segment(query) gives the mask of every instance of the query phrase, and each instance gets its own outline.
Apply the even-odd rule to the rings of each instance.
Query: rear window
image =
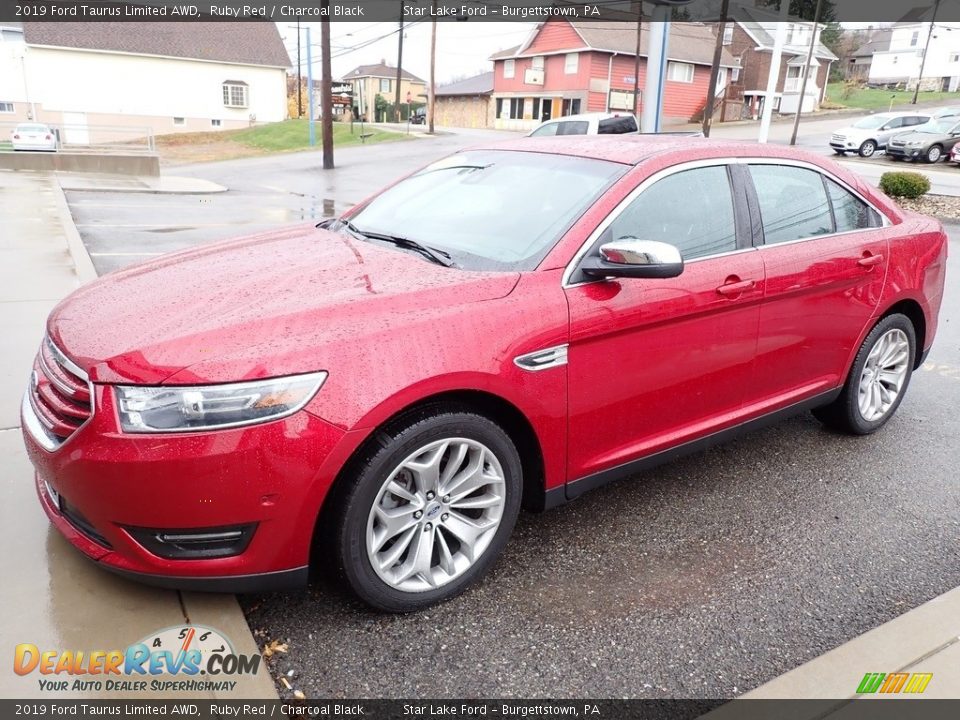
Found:
[[[34,124],[24,124],[16,126],[16,131],[21,132],[31,132],[46,133],[50,132],[47,126]]]
[[[630,116],[625,116],[606,119],[599,121],[598,134],[620,134],[636,132],[638,128],[634,117]]]

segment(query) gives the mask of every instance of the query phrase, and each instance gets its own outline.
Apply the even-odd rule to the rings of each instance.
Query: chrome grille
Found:
[[[45,338],[35,361],[30,384],[25,400],[24,415],[28,407],[37,422],[28,422],[27,426],[33,436],[48,450],[56,449],[93,415],[93,399],[87,374],[60,351],[49,338]]]

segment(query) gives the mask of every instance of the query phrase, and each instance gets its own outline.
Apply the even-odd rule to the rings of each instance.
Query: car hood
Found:
[[[47,330],[54,342],[96,382],[141,384],[223,382],[324,370],[318,351],[326,344],[349,342],[352,338],[384,332],[405,321],[403,316],[503,297],[515,287],[519,274],[470,272],[433,264],[417,255],[310,226],[285,229],[181,252],[104,276],[66,298],[51,312]],[[190,372],[191,366],[202,367],[202,372]]]
[[[925,145],[936,142],[941,142],[950,138],[950,134],[918,132],[911,131],[896,135],[894,139],[898,143],[920,142]]]

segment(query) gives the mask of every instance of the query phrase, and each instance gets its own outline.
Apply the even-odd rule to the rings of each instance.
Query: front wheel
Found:
[[[866,140],[861,145],[858,152],[861,157],[868,158],[873,156],[877,149],[876,141],[871,140]]]
[[[393,613],[419,610],[459,594],[488,570],[509,538],[519,512],[522,481],[520,456],[508,435],[493,421],[477,414],[438,407],[412,417],[378,434],[376,443],[357,465],[356,479],[342,498],[334,538],[337,564],[355,593],[370,605]]]
[[[828,427],[851,434],[862,435],[873,433],[885,424],[896,411],[909,384],[916,355],[916,335],[911,321],[903,314],[893,314],[882,319],[866,337],[856,357],[840,396],[832,404],[814,410],[814,415]]]
[[[931,164],[939,161],[943,156],[942,147],[935,145],[928,149],[926,156],[926,161]]]

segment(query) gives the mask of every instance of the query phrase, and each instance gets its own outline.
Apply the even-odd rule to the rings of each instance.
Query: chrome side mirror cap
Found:
[[[683,272],[684,264],[680,251],[674,246],[667,243],[629,238],[622,238],[600,245],[600,257],[588,257],[581,264],[581,269],[584,274],[592,278],[620,277],[633,278],[670,278],[679,276]]]

